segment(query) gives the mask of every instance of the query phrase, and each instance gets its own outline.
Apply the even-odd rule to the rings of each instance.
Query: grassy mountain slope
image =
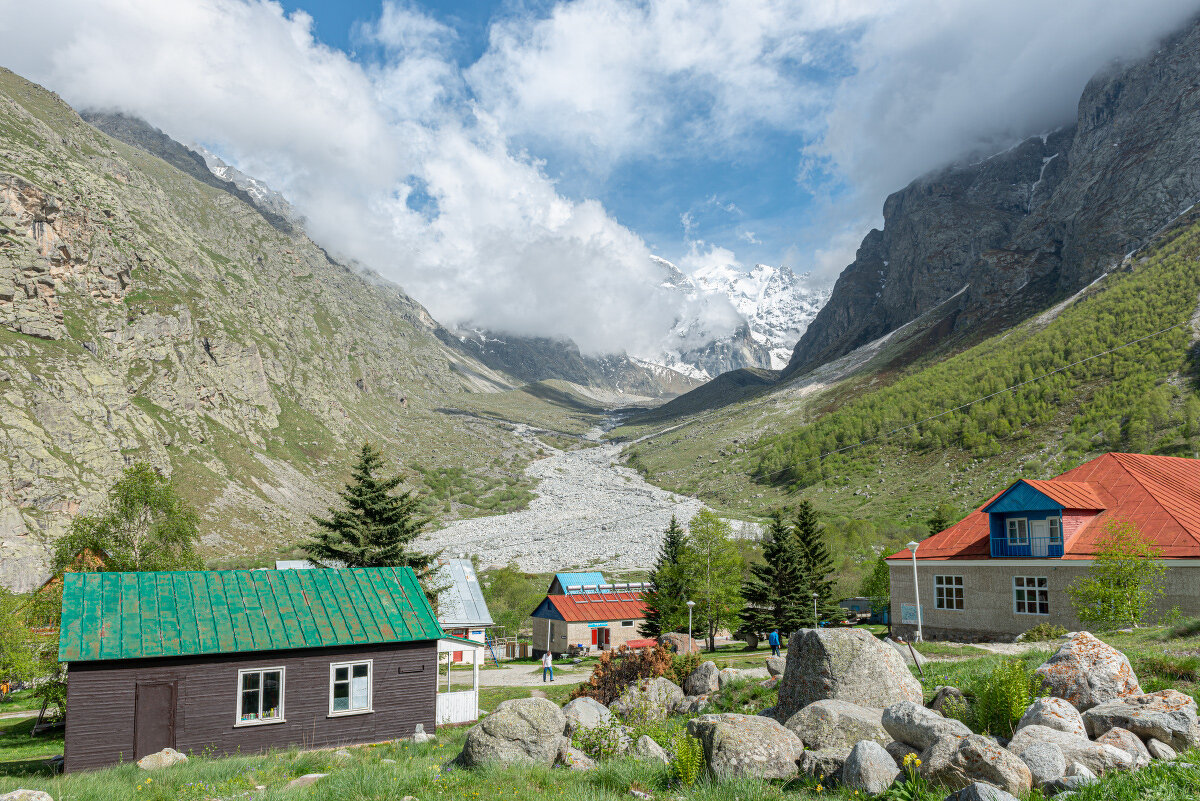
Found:
[[[1019,476],[1048,477],[1111,449],[1192,456],[1200,447],[1200,397],[1197,393],[1195,362],[1200,331],[1200,223],[1189,218],[1080,294],[956,354],[919,354],[922,326],[937,326],[936,315],[898,336],[880,340],[834,363],[723,408],[670,420],[637,417],[614,434],[636,439],[626,454],[652,481],[675,491],[693,493],[736,514],[753,515],[809,497],[825,513],[860,520],[913,522],[925,520],[938,502],[947,501],[965,511]],[[1039,380],[1040,375],[1173,325],[1178,328]],[[957,411],[947,411],[992,392],[1000,395]],[[1002,390],[1025,381],[1031,381],[1013,393]]]
[[[90,508],[125,465],[142,459],[172,473],[201,512],[208,555],[277,549],[308,528],[307,515],[328,505],[357,443],[367,438],[383,446],[395,465],[423,467],[408,474],[416,482],[444,467],[461,467],[481,477],[478,492],[437,511],[450,517],[505,508],[492,494],[517,499],[530,448],[493,423],[442,411],[445,396],[508,389],[507,379],[436,338],[437,325],[421,306],[396,289],[335,263],[307,238],[278,231],[246,204],[88,126],[56,96],[0,69],[0,554],[0,582],[26,586],[38,577],[43,544],[62,531],[74,513]]]

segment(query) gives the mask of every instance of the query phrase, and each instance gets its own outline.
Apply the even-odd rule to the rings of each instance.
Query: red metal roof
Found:
[[[1088,510],[1101,510],[1105,508],[1104,503],[1097,497],[1095,489],[1089,483],[1054,479],[1052,480],[1024,480],[1026,484],[1067,509]]]
[[[637,620],[645,617],[644,604],[639,593],[620,593],[621,598],[596,593],[564,595],[552,595],[546,596],[566,622],[602,622],[616,620]]]
[[[1105,534],[1108,520],[1126,519],[1134,523],[1161,552],[1163,558],[1200,558],[1200,460],[1175,457],[1110,452],[1047,481],[1027,481],[1031,486],[1067,508],[1099,511],[1076,535],[1068,539],[1063,559],[1086,559],[1092,557]],[[970,559],[990,556],[988,515],[981,510],[1003,493],[999,493],[959,522],[921,542],[917,551],[917,560]],[[892,559],[911,559],[909,550],[905,549],[887,558]]]

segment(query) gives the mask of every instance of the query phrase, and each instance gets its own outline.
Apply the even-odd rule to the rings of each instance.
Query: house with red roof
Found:
[[[1080,629],[1066,587],[1086,573],[1113,520],[1129,520],[1156,546],[1168,568],[1161,609],[1177,608],[1185,615],[1200,615],[1200,459],[1110,452],[1049,480],[1018,480],[957,523],[919,543],[915,555],[907,549],[889,556],[893,632],[907,638],[921,630],[925,639],[1009,639],[1043,622],[1072,629]]]
[[[642,596],[648,585],[640,583],[607,583],[601,573],[558,573],[552,581],[545,598],[532,613],[533,645],[535,656],[540,656],[548,650],[557,655],[566,654],[572,646],[594,651],[615,649],[638,639],[638,631],[645,618],[645,608]]]

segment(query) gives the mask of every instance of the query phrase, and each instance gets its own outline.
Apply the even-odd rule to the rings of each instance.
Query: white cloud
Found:
[[[753,231],[742,231],[738,234],[740,239],[752,245],[762,244]]]
[[[364,66],[314,40],[311,19],[303,13],[286,15],[278,5],[260,0],[195,0],[185,3],[150,0],[61,0],[53,19],[31,4],[8,10],[0,20],[6,63],[17,71],[52,88],[78,107],[110,107],[142,116],[180,140],[210,143],[245,171],[281,188],[307,217],[310,234],[336,252],[360,260],[402,284],[444,323],[478,325],[512,333],[570,337],[585,351],[657,355],[680,311],[678,298],[658,287],[660,277],[642,240],[610,217],[598,202],[564,199],[536,160],[512,150],[498,120],[466,97],[459,70],[443,53],[454,32],[409,6],[387,4],[378,23],[361,29],[358,35],[386,49],[384,61]],[[418,189],[433,200],[424,211],[408,207],[407,198]]]

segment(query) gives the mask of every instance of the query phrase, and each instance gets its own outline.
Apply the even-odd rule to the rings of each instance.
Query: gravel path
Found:
[[[542,684],[542,668],[538,665],[520,664],[522,665],[508,665],[501,668],[480,671],[480,687],[490,687],[534,686]],[[591,665],[584,669],[570,669],[555,665],[555,679],[557,684],[577,684],[589,678],[592,673]]]
[[[539,481],[535,497],[526,510],[502,515],[459,521],[427,535],[422,542],[426,547],[479,556],[484,567],[502,566],[512,561],[527,572],[548,572],[580,568],[595,568],[613,571],[647,569],[653,564],[664,530],[673,514],[684,523],[703,507],[700,501],[653,487],[634,470],[616,464],[621,447],[608,444],[565,452],[538,442],[550,455],[529,465],[525,474]],[[532,440],[532,430],[518,426],[516,433]],[[598,440],[601,432],[597,428],[588,437]]]

